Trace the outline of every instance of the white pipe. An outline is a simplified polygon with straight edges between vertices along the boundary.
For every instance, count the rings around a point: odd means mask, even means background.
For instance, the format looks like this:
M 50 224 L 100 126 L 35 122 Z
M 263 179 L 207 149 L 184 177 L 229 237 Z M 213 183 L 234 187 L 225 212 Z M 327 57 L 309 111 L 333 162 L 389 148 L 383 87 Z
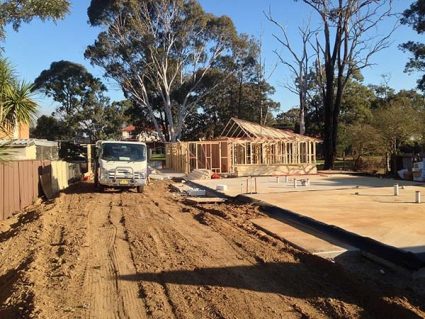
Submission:
M 399 196 L 399 186 L 400 185 L 396 184 L 394 186 L 394 196 Z
M 297 181 L 295 177 L 294 180 L 294 188 L 297 188 Z
M 421 203 L 421 193 L 420 191 L 416 191 L 415 194 L 416 195 L 415 198 L 415 202 L 417 203 Z

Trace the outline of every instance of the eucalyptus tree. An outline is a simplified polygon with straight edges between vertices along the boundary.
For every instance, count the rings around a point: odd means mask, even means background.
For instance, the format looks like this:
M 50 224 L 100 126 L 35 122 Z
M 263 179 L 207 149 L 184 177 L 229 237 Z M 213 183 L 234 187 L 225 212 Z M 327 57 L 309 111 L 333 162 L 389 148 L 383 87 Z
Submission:
M 278 50 L 274 50 L 281 63 L 287 67 L 292 75 L 292 82 L 285 85 L 288 90 L 298 96 L 299 100 L 298 130 L 301 135 L 305 135 L 306 127 L 305 119 L 308 105 L 310 84 L 309 75 L 310 75 L 314 60 L 314 51 L 311 47 L 311 42 L 318 31 L 311 28 L 309 23 L 302 27 L 298 27 L 298 32 L 300 44 L 301 44 L 298 51 L 291 42 L 289 38 L 288 32 L 282 24 L 274 18 L 270 8 L 269 12 L 265 13 L 267 19 L 279 29 L 280 34 L 273 34 L 274 38 L 279 42 L 287 54 L 287 56 L 282 55 Z
M 91 25 L 103 28 L 94 44 L 87 48 L 85 55 L 93 64 L 102 67 L 105 71 L 105 75 L 119 83 L 128 98 L 140 107 L 146 110 L 153 125 L 163 140 L 175 141 L 181 137 L 187 117 L 199 106 L 199 101 L 206 95 L 212 92 L 220 83 L 215 83 L 212 87 L 202 86 L 203 91 L 200 90 L 203 79 L 218 64 L 227 67 L 223 60 L 232 59 L 242 40 L 238 35 L 231 19 L 225 16 L 218 17 L 205 12 L 197 0 L 124 0 L 108 1 L 92 0 L 88 12 Z M 157 120 L 161 113 L 166 121 L 167 134 L 163 134 L 161 123 Z M 230 67 L 223 73 L 227 76 L 237 72 Z
M 380 28 L 385 20 L 393 16 L 392 0 L 297 0 L 309 6 L 317 16 L 320 22 L 319 27 L 321 31 L 317 36 L 314 42 L 316 54 L 316 67 L 317 81 L 323 96 L 324 114 L 324 130 L 323 135 L 324 139 L 323 148 L 324 146 L 325 169 L 331 169 L 334 163 L 338 138 L 338 130 L 342 99 L 346 85 L 356 72 L 372 65 L 372 57 L 390 45 L 390 38 L 397 25 L 398 21 L 384 31 Z
M 425 0 L 416 0 L 411 4 L 409 8 L 404 11 L 403 16 L 401 22 L 412 27 L 419 35 L 423 35 L 425 32 Z M 415 41 L 409 41 L 401 45 L 401 48 L 406 51 L 410 52 L 412 56 L 406 66 L 406 72 L 411 72 L 418 71 L 424 73 L 425 71 L 425 45 L 423 42 Z M 423 76 L 418 80 L 418 87 L 423 91 L 425 91 L 425 75 L 421 75 Z
M 51 20 L 56 21 L 64 17 L 69 12 L 70 0 L 2 0 L 0 3 L 0 38 L 4 39 L 5 35 L 5 31 L 4 29 L 6 25 L 11 24 L 15 30 L 18 30 L 22 23 L 27 23 L 36 18 L 43 20 Z

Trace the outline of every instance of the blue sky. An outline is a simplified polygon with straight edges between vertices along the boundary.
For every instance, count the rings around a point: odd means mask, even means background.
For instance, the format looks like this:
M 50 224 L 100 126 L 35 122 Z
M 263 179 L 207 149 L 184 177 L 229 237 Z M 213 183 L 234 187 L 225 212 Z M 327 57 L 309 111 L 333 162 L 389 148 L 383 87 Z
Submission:
M 84 58 L 83 54 L 87 45 L 92 44 L 96 38 L 99 30 L 88 25 L 86 12 L 91 0 L 73 0 L 70 14 L 63 20 L 56 23 L 35 21 L 24 25 L 17 33 L 7 27 L 7 38 L 3 44 L 4 54 L 14 66 L 21 78 L 31 82 L 54 61 L 67 60 L 83 64 L 96 76 L 101 77 L 104 72 L 99 68 L 92 67 Z M 303 24 L 310 16 L 314 16 L 306 5 L 299 1 L 283 0 L 199 0 L 205 10 L 218 15 L 229 15 L 233 20 L 239 33 L 250 34 L 262 39 L 263 45 L 263 55 L 266 65 L 266 76 L 270 76 L 269 82 L 276 88 L 276 93 L 273 98 L 280 103 L 282 111 L 297 105 L 297 97 L 286 90 L 283 85 L 291 80 L 288 70 L 280 64 L 272 74 L 271 71 L 279 60 L 272 51 L 281 49 L 272 34 L 279 32 L 267 20 L 262 12 L 271 9 L 274 17 L 286 27 L 292 43 L 296 44 L 297 36 L 296 31 L 298 26 Z M 416 84 L 417 74 L 409 75 L 403 72 L 404 66 L 409 56 L 398 49 L 399 44 L 408 40 L 419 40 L 419 36 L 412 30 L 405 26 L 401 26 L 392 36 L 392 46 L 376 55 L 373 60 L 376 65 L 363 71 L 366 83 L 378 84 L 382 82 L 381 76 L 386 73 L 390 78 L 389 85 L 397 90 L 414 88 Z M 50 100 L 40 95 L 36 97 L 40 105 L 40 114 L 50 114 L 54 109 L 56 105 Z M 108 95 L 115 100 L 123 99 L 121 91 L 117 85 L 112 81 L 104 79 L 109 89 Z M 412 0 L 394 0 L 395 9 L 400 12 L 409 6 Z M 382 32 L 391 27 L 391 22 L 382 25 Z

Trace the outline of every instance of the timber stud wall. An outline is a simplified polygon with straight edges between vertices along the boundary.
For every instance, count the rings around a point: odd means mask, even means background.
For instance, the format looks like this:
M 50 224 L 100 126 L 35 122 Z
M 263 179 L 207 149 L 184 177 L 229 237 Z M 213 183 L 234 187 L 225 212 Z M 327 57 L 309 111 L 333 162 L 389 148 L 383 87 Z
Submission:
M 310 173 L 316 171 L 316 143 L 320 143 L 320 140 L 288 131 L 280 130 L 235 118 L 231 118 L 223 130 L 221 137 L 216 140 L 172 143 L 166 144 L 166 167 L 187 174 L 196 169 L 208 169 L 216 173 L 245 174 L 266 172 L 270 174 L 283 172 L 289 174 L 301 172 Z
M 225 141 L 209 141 L 207 142 L 188 142 L 170 143 L 166 144 L 166 167 L 174 170 L 178 172 L 182 172 L 187 174 L 194 169 L 208 169 L 217 173 L 226 173 L 230 172 L 231 165 L 230 152 L 231 152 L 229 143 Z
M 208 169 L 217 173 L 225 173 L 234 174 L 238 172 L 238 168 L 243 166 L 246 171 L 248 165 L 254 169 L 259 166 L 274 166 L 309 167 L 309 170 L 316 165 L 316 141 L 253 141 L 238 139 L 227 139 L 229 140 L 211 141 L 182 142 L 166 144 L 166 167 L 187 174 L 196 169 Z

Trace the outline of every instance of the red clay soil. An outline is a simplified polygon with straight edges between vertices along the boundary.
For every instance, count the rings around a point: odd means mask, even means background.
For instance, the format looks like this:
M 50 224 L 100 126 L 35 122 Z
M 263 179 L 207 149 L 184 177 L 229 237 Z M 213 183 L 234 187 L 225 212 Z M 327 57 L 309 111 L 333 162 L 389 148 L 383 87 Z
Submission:
M 249 220 L 263 215 L 252 205 L 220 204 L 194 207 L 186 204 L 180 195 L 170 192 L 168 182 L 156 182 L 148 186 L 144 195 L 133 192 L 116 192 L 96 193 L 92 184 L 86 183 L 75 185 L 53 202 L 33 207 L 9 220 L 0 223 L 0 318 L 421 318 L 425 317 L 425 281 L 412 279 L 381 268 L 358 256 L 345 255 L 336 263 L 301 252 L 255 228 Z

